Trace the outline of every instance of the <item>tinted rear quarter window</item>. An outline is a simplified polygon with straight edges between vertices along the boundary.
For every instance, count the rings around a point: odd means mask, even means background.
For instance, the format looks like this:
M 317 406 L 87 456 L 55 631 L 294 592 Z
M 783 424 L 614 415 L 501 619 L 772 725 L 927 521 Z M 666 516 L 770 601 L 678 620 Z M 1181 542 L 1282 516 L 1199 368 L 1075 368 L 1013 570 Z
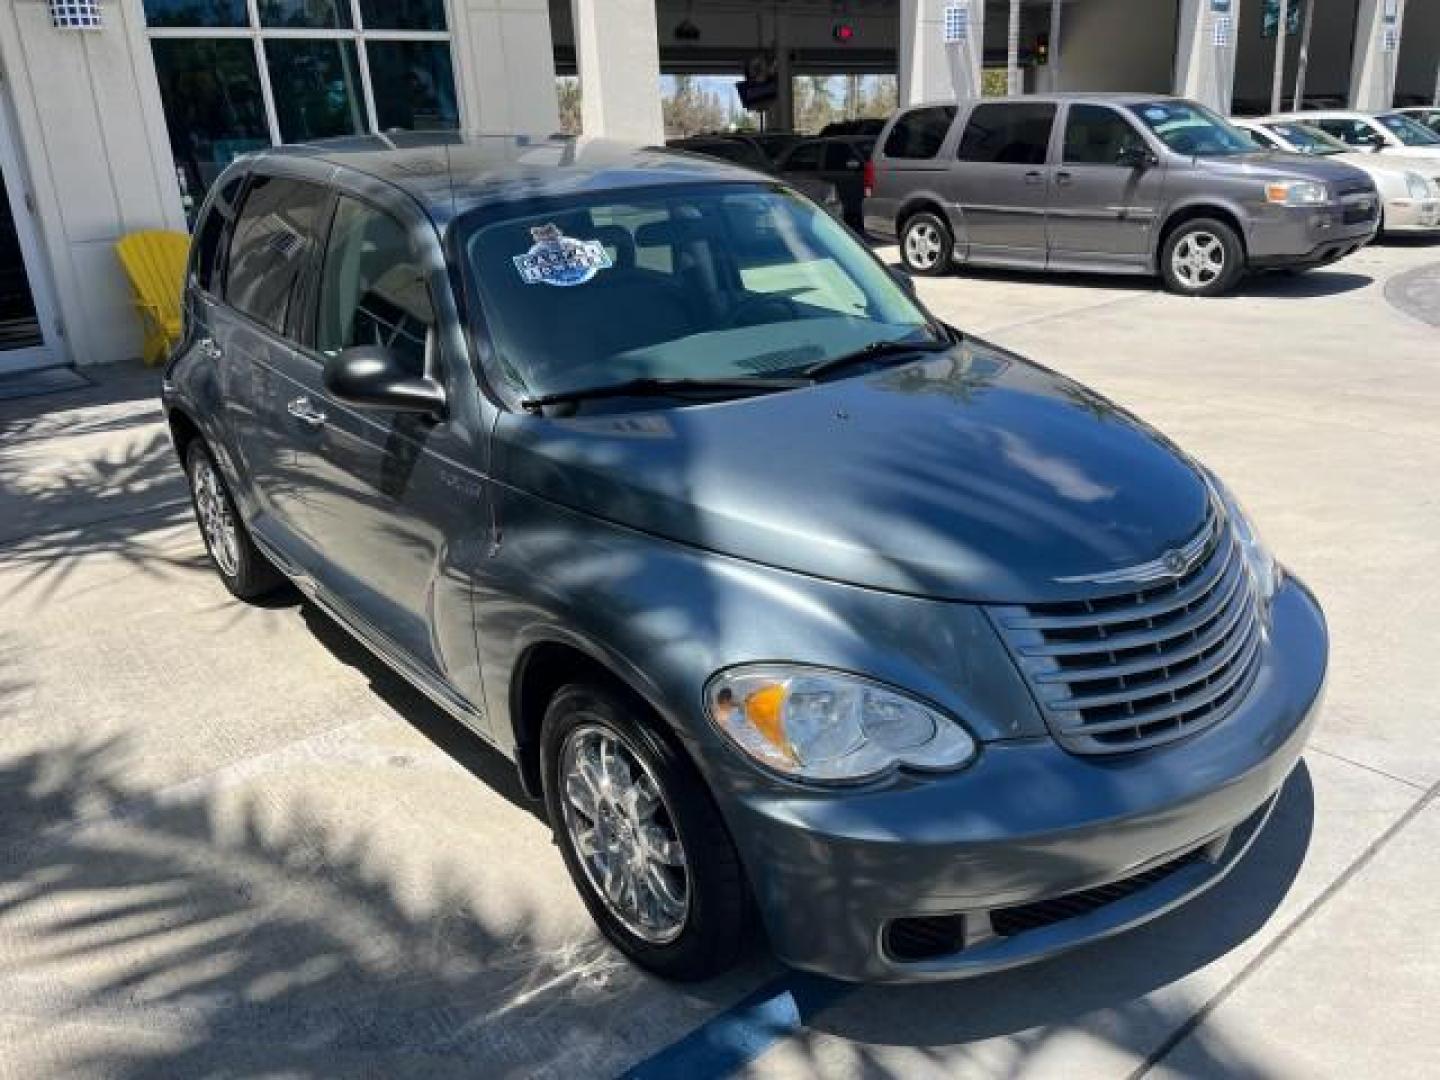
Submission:
M 1049 103 L 997 103 L 979 105 L 974 108 L 967 123 L 957 155 L 960 160 L 969 162 L 1032 165 L 1044 164 L 1057 107 Z
M 932 159 L 938 154 L 956 114 L 955 106 L 937 106 L 916 109 L 901 115 L 896 121 L 885 141 L 884 154 L 887 158 L 918 160 Z
M 302 181 L 258 175 L 252 181 L 237 218 L 230 244 L 224 295 L 230 305 L 277 333 L 283 333 L 304 267 L 317 242 L 317 234 L 329 196 L 325 188 Z

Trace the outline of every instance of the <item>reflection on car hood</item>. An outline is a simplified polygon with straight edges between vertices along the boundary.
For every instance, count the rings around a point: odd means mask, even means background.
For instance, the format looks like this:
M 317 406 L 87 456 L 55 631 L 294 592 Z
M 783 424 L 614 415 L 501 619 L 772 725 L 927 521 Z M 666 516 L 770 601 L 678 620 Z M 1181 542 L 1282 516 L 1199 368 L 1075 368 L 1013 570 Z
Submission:
M 1063 377 L 987 345 L 969 342 L 946 353 L 865 375 L 792 391 L 691 406 L 560 419 L 508 414 L 497 432 L 503 478 L 522 491 L 649 533 L 736 557 L 842 582 L 927 596 L 990 602 L 1036 601 L 1084 595 L 1088 587 L 1058 581 L 1144 563 L 1195 536 L 1208 512 L 1208 489 L 1194 467 L 1160 435 L 1097 394 Z

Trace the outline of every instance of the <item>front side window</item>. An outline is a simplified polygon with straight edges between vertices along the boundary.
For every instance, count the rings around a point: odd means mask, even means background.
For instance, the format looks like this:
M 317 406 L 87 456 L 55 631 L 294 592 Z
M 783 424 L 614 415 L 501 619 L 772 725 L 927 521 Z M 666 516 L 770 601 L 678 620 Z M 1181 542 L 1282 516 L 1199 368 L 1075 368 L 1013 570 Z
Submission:
M 901 115 L 896 121 L 885 141 L 884 155 L 889 158 L 918 160 L 933 159 L 939 152 L 956 114 L 955 106 L 937 106 L 916 109 Z
M 1191 157 L 1213 157 L 1255 152 L 1255 146 L 1245 133 L 1206 108 L 1192 102 L 1165 100 L 1130 107 L 1132 112 L 1173 151 Z
M 1069 164 L 1118 165 L 1126 154 L 1145 149 L 1143 138 L 1121 114 L 1109 107 L 1085 104 L 1072 104 L 1068 110 L 1065 130 L 1064 163 Z
M 238 155 L 271 145 L 377 132 L 459 129 L 460 117 L 445 0 L 191 0 L 142 0 L 177 177 L 187 218 L 197 210 L 215 177 Z
M 1387 142 L 1382 132 L 1365 120 L 1347 118 L 1322 118 L 1311 121 L 1315 126 L 1351 147 L 1359 147 L 1363 148 L 1384 146 Z
M 523 398 L 612 385 L 638 378 L 742 379 L 783 376 L 883 340 L 928 339 L 933 331 L 925 315 L 867 250 L 825 212 L 785 190 L 756 185 L 705 185 L 629 195 L 624 202 L 555 200 L 504 220 L 461 222 L 464 269 L 494 346 L 498 377 Z
M 329 201 L 325 188 L 302 181 L 258 175 L 252 178 L 230 239 L 224 298 L 230 305 L 278 334 L 285 334 L 299 279 L 315 247 L 321 217 Z
M 1408 116 L 1396 113 L 1377 116 L 1379 122 L 1406 146 L 1440 146 L 1440 137 L 1423 124 Z
M 396 356 L 408 373 L 417 376 L 425 374 L 425 345 L 435 318 L 424 274 L 412 251 L 406 231 L 396 218 L 343 195 L 338 201 L 325 258 L 316 319 L 316 347 L 328 355 L 359 345 L 384 346 Z
M 970 162 L 1027 165 L 1045 164 L 1057 106 L 1046 103 L 1000 104 L 981 104 L 974 108 L 966 125 L 957 156 L 959 160 Z

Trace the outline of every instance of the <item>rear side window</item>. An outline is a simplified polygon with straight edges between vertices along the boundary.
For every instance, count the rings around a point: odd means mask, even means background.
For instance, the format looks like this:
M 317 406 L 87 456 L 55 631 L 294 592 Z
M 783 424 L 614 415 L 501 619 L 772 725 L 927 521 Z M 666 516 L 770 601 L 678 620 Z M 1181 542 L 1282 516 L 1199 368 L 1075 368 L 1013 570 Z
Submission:
M 1306 121 L 1351 146 L 1380 146 L 1385 144 L 1385 140 L 1381 133 L 1368 123 L 1362 120 L 1346 118 L 1323 118 Z
M 1143 138 L 1119 113 L 1109 107 L 1085 104 L 1072 104 L 1068 111 L 1065 131 L 1064 162 L 1070 164 L 1117 165 L 1123 152 L 1144 148 Z
M 435 317 L 422 269 L 413 254 L 405 228 L 390 215 L 343 196 L 338 203 L 324 265 L 317 320 L 316 347 L 329 354 L 354 346 L 375 345 L 387 347 L 413 376 L 425 373 L 425 344 Z
M 933 158 L 938 154 L 956 114 L 955 106 L 938 106 L 921 108 L 902 114 L 896 121 L 886 139 L 884 147 L 884 155 L 889 158 L 920 160 Z
M 997 103 L 979 105 L 974 108 L 965 129 L 958 152 L 959 160 L 971 162 L 1037 165 L 1045 163 L 1057 106 L 1049 103 Z
M 325 188 L 302 181 L 257 175 L 252 181 L 238 217 L 230 243 L 224 296 L 230 305 L 276 332 L 283 334 L 304 268 L 317 242 L 317 231 L 329 197 Z
M 785 168 L 789 171 L 814 171 L 819 169 L 822 149 L 822 143 L 803 143 L 794 148 L 786 160 Z

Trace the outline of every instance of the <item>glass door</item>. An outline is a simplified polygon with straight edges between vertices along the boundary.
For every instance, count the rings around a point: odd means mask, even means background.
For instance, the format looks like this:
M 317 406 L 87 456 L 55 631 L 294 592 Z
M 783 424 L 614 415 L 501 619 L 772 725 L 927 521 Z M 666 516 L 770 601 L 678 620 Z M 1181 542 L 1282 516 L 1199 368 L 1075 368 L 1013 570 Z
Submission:
M 55 322 L 42 276 L 37 272 L 39 251 L 32 214 L 9 121 L 9 101 L 0 88 L 0 376 L 51 365 L 61 362 L 52 340 Z

